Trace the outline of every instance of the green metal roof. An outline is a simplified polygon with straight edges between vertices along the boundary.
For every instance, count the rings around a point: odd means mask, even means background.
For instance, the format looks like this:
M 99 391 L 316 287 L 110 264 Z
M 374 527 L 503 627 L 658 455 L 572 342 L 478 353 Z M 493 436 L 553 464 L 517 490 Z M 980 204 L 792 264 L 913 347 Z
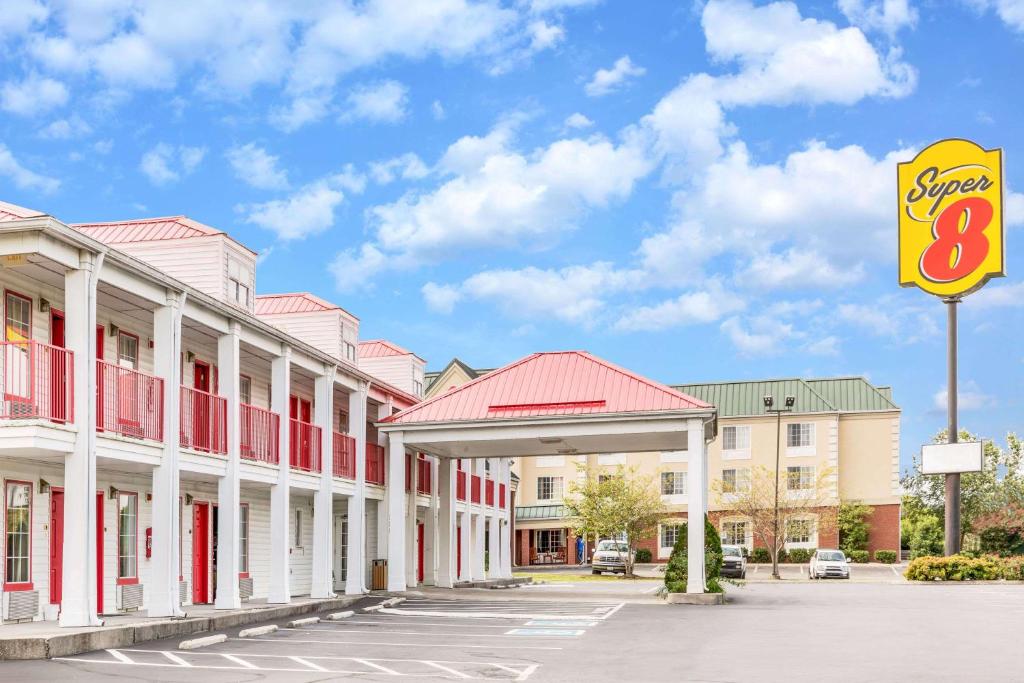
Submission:
M 764 415 L 763 396 L 774 396 L 777 406 L 781 406 L 784 397 L 790 395 L 796 398 L 794 413 L 857 412 L 879 410 L 898 410 L 897 406 L 887 397 L 886 392 L 874 387 L 862 377 L 843 377 L 826 379 L 806 380 L 796 378 L 788 379 L 673 385 L 675 389 L 716 406 L 720 417 L 734 417 Z M 885 388 L 891 394 L 891 389 Z
M 516 521 L 521 521 L 537 519 L 554 519 L 566 517 L 564 505 L 536 505 L 534 506 L 517 506 L 515 509 L 515 517 Z

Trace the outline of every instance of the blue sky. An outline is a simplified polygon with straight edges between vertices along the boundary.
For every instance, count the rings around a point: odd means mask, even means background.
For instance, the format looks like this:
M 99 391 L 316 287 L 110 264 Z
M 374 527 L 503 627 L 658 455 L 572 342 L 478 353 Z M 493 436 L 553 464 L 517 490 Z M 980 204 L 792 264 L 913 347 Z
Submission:
M 226 230 L 263 255 L 257 283 L 259 292 L 308 290 L 338 302 L 361 318 L 363 338 L 386 337 L 413 349 L 438 369 L 455 354 L 474 366 L 498 366 L 535 350 L 582 348 L 665 382 L 857 374 L 892 386 L 903 413 L 903 461 L 944 424 L 944 308 L 934 297 L 896 286 L 895 164 L 936 139 L 958 136 L 1005 149 L 1008 276 L 967 299 L 961 314 L 961 424 L 992 438 L 1021 428 L 1024 383 L 1024 260 L 1019 244 L 1024 214 L 1024 149 L 1019 82 L 1024 56 L 1024 1 L 847 0 L 795 3 L 546 0 L 320 3 L 217 3 L 7 0 L 0 27 L 0 199 L 48 212 L 68 222 L 182 214 Z

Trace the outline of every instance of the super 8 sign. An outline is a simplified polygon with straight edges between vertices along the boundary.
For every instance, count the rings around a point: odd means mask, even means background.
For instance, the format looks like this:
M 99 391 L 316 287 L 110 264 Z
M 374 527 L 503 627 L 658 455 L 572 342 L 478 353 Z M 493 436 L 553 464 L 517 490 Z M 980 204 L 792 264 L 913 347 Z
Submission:
M 968 140 L 950 139 L 934 143 L 922 151 L 911 161 L 898 164 L 899 222 L 899 278 L 901 286 L 916 286 L 929 293 L 945 297 L 964 295 L 980 288 L 990 278 L 1004 275 L 1004 254 L 1002 208 L 1002 155 L 1000 149 L 987 150 Z

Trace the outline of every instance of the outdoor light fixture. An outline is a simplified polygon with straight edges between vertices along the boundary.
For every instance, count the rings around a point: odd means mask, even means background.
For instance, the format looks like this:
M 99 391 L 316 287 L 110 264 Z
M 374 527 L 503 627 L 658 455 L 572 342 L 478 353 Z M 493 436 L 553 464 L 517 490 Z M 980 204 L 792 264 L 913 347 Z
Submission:
M 189 363 L 193 363 L 195 359 L 195 354 L 191 351 L 187 351 L 186 354 L 186 362 Z
M 770 409 L 773 405 L 774 401 L 773 396 L 767 395 L 763 397 L 763 403 L 765 408 Z
M 48 312 L 50 309 L 50 302 L 44 298 L 40 298 L 39 303 L 39 308 L 40 312 Z
M 45 479 L 39 479 L 39 493 L 42 494 L 48 493 L 50 490 L 50 485 Z
M 778 559 L 777 555 L 779 535 L 779 487 L 781 440 L 781 413 L 794 411 L 796 397 L 788 394 L 784 398 L 784 407 L 773 408 L 774 398 L 770 395 L 764 395 L 763 402 L 766 413 L 775 414 L 777 418 L 777 433 L 775 475 L 774 509 L 773 522 L 773 563 L 772 578 L 781 579 L 778 569 Z
M 119 333 L 119 327 L 115 324 L 111 322 L 108 326 L 108 335 L 115 338 Z
M 788 395 L 785 398 L 785 406 L 792 409 L 795 404 L 795 397 Z
M 118 490 L 115 486 L 110 486 L 108 492 L 108 498 L 111 500 L 115 500 L 118 496 Z
M 190 494 L 186 493 L 185 496 L 185 504 L 191 506 L 193 502 L 193 496 Z

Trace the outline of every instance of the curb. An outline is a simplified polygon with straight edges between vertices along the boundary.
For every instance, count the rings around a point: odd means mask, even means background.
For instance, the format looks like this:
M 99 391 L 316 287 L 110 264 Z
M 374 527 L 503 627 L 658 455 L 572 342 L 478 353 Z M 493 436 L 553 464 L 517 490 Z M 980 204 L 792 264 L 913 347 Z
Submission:
M 354 616 L 354 612 L 350 610 L 332 614 L 327 616 L 326 620 L 337 621 L 349 618 Z
M 287 625 L 290 628 L 298 628 L 306 626 L 314 625 L 320 622 L 320 617 L 310 617 L 308 618 L 299 619 L 288 622 Z
M 241 638 L 245 638 L 256 637 L 276 632 L 278 629 L 278 625 L 268 625 L 264 626 L 256 627 L 240 630 L 238 637 Z
M 183 641 L 178 646 L 178 650 L 193 650 L 224 642 L 228 639 L 226 634 L 216 634 L 214 635 Z

